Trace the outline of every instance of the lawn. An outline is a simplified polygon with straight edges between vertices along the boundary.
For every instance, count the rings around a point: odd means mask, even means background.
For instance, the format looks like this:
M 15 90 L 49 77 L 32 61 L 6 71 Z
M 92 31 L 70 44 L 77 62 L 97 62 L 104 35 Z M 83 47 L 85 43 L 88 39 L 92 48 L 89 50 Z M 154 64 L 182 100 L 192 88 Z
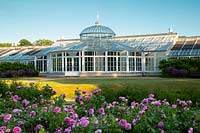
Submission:
M 68 100 L 69 99 L 73 99 L 74 97 L 74 92 L 77 87 L 81 90 L 85 90 L 89 92 L 98 88 L 101 88 L 107 100 L 112 101 L 112 100 L 116 100 L 118 96 L 123 95 L 123 96 L 127 96 L 132 100 L 140 100 L 146 96 L 150 93 L 152 93 L 156 94 L 159 99 L 163 99 L 166 98 L 170 100 L 170 101 L 174 101 L 178 98 L 183 99 L 192 99 L 194 103 L 195 102 L 196 102 L 200 103 L 200 80 L 198 79 L 189 79 L 185 78 L 181 79 L 170 78 L 148 77 L 144 77 L 122 78 L 53 78 L 55 79 L 49 78 L 42 78 L 38 77 L 40 78 L 16 78 L 11 80 L 22 81 L 28 83 L 28 82 L 33 81 L 37 83 L 41 86 L 43 86 L 47 84 L 52 87 L 56 91 L 58 95 L 64 93 L 66 94 Z M 0 80 L 4 80 L 6 79 L 2 79 Z

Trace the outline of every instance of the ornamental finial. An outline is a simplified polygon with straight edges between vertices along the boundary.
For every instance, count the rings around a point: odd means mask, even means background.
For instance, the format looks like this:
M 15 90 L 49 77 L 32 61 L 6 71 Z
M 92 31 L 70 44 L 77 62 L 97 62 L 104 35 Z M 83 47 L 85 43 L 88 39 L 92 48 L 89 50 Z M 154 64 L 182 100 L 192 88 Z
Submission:
M 100 25 L 99 20 L 99 11 L 97 11 L 96 18 L 95 26 L 96 25 Z

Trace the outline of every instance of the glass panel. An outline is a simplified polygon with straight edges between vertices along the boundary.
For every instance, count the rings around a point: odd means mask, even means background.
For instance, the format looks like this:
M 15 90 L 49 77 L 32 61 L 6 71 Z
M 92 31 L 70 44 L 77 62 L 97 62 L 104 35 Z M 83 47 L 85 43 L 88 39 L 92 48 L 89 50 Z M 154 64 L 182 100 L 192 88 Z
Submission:
M 65 60 L 67 60 L 66 64 L 67 62 L 67 71 L 72 71 L 72 58 L 68 58 Z
M 119 55 L 119 52 L 115 51 L 109 51 L 108 53 L 108 57 L 109 56 Z
M 79 56 L 79 52 L 75 51 L 69 51 L 71 52 L 67 52 L 66 56 Z
M 106 54 L 105 53 L 104 51 L 96 51 L 96 55 L 99 56 L 97 55 L 101 56 Z
M 129 52 L 129 56 L 135 56 L 135 52 Z
M 53 64 L 52 62 L 53 66 L 53 71 L 56 72 L 56 58 L 53 58 L 52 60 Z
M 120 56 L 126 56 L 127 55 L 127 51 L 121 51 L 119 52 Z
M 121 57 L 119 58 L 118 59 L 118 71 L 126 71 L 126 57 Z
M 157 57 L 156 60 L 156 71 L 157 71 L 161 70 L 159 69 L 159 65 L 160 61 L 166 59 L 166 57 Z
M 141 52 L 136 52 L 136 56 L 141 56 Z
M 47 60 L 44 60 L 44 72 L 48 71 L 47 70 Z
M 37 56 L 37 59 L 43 59 L 43 56 Z
M 42 70 L 42 60 L 37 60 L 36 63 L 36 69 L 41 72 Z
M 136 71 L 141 71 L 142 69 L 142 67 L 141 58 L 136 58 Z
M 145 53 L 145 56 L 154 56 L 154 53 L 152 52 L 147 52 L 149 53 Z
M 85 57 L 85 71 L 94 71 L 94 62 L 93 57 Z
M 74 58 L 74 71 L 79 71 L 79 58 Z
M 116 57 L 108 57 L 108 71 L 116 71 Z
M 154 58 L 145 58 L 145 65 L 146 71 L 154 71 Z
M 62 58 L 57 58 L 57 71 L 62 71 Z
M 62 53 L 58 53 L 57 56 L 57 57 L 61 57 L 62 55 Z
M 56 57 L 56 54 L 52 54 L 52 57 Z
M 105 58 L 103 57 L 96 57 L 95 60 L 95 71 L 105 71 Z
M 135 58 L 129 58 L 129 71 L 135 71 Z
M 85 55 L 87 56 L 94 55 L 95 52 L 93 51 L 85 51 Z

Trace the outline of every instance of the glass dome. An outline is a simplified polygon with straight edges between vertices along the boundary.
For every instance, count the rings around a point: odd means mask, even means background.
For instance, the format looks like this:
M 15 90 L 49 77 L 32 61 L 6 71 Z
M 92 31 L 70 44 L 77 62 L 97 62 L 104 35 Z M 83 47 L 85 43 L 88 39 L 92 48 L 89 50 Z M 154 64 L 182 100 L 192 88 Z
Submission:
M 115 35 L 114 31 L 112 30 L 108 27 L 100 25 L 97 21 L 94 26 L 91 26 L 84 29 L 80 34 L 80 38 L 81 40 L 94 39 L 100 39 L 109 38 L 113 38 Z

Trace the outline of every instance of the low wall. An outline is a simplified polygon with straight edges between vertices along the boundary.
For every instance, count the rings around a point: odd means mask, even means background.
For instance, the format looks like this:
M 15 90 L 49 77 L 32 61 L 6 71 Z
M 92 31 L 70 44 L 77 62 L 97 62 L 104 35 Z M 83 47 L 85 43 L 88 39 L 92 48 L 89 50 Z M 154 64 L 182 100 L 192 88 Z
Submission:
M 151 76 L 160 76 L 160 73 L 158 72 L 81 72 L 80 75 L 80 77 L 136 77 Z
M 68 72 L 62 72 L 60 73 L 40 73 L 40 76 L 49 77 L 145 77 L 160 76 L 160 72 L 78 72 L 79 75 L 77 75 L 77 72 L 75 76 L 73 72 L 71 75 L 71 72 L 67 73 Z

